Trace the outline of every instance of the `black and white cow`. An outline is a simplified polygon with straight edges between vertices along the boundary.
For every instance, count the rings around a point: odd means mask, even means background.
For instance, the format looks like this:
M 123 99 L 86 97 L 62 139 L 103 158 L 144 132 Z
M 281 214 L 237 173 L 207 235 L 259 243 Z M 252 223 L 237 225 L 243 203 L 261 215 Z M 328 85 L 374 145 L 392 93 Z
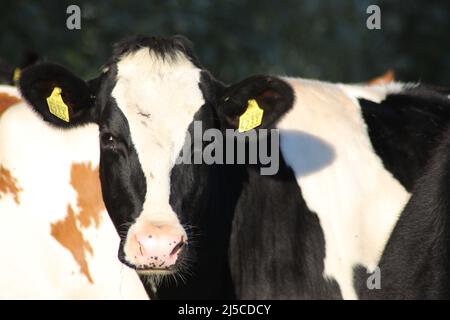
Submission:
M 45 120 L 61 128 L 70 128 L 94 122 L 100 128 L 100 174 L 105 205 L 122 239 L 119 251 L 120 260 L 143 273 L 154 275 L 180 274 L 186 276 L 185 283 L 174 290 L 161 285 L 159 297 L 216 298 L 367 298 L 372 294 L 362 290 L 370 271 L 384 261 L 383 251 L 405 205 L 415 182 L 422 172 L 437 139 L 450 118 L 450 101 L 446 95 L 419 85 L 397 83 L 375 86 L 334 84 L 304 79 L 267 76 L 253 76 L 230 86 L 222 84 L 200 65 L 186 40 L 178 36 L 168 39 L 140 36 L 127 39 L 116 45 L 113 56 L 102 74 L 88 84 L 57 64 L 40 64 L 24 71 L 20 81 L 21 94 Z M 280 134 L 279 167 L 275 175 L 260 175 L 261 165 L 188 164 L 176 162 L 189 135 L 193 134 L 195 120 L 201 121 L 203 130 L 236 128 L 251 98 L 265 111 L 259 128 L 278 128 Z M 58 86 L 70 117 L 68 122 L 55 116 L 49 111 L 47 99 Z M 394 238 L 388 244 L 397 250 L 413 250 Z M 404 288 L 415 290 L 413 286 L 397 283 L 390 292 Z M 396 262 L 395 253 L 382 270 Z M 263 137 L 269 142 L 274 134 Z M 447 286 L 439 292 L 445 295 Z M 394 298 L 403 296 L 392 292 Z

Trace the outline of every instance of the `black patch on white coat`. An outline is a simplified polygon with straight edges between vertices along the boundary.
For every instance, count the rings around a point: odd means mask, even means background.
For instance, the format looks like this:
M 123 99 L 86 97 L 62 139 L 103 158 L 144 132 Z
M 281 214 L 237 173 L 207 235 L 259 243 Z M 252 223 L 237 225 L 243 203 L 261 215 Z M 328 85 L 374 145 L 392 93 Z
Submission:
M 434 151 L 434 155 L 427 165 L 425 172 L 415 185 L 412 196 L 395 227 L 386 247 L 380 262 L 381 288 L 369 290 L 366 285 L 367 274 L 363 268 L 359 268 L 355 275 L 358 294 L 364 299 L 450 299 L 450 167 L 450 130 L 447 130 L 439 146 Z
M 308 208 L 303 198 L 294 174 L 281 157 L 279 172 L 273 176 L 261 176 L 257 167 L 245 167 L 245 175 L 244 186 L 235 210 L 230 247 L 230 263 L 236 294 L 241 299 L 341 299 L 340 289 L 336 281 L 325 279 L 323 275 L 324 270 L 325 242 L 323 233 L 317 215 Z
M 441 93 L 424 86 L 407 89 L 402 92 L 388 95 L 382 102 L 378 103 L 363 99 L 359 99 L 364 120 L 368 127 L 368 131 L 371 142 L 378 156 L 383 160 L 383 164 L 408 191 L 412 190 L 414 183 L 422 173 L 425 165 L 431 156 L 431 151 L 436 145 L 437 140 L 450 119 L 450 99 Z

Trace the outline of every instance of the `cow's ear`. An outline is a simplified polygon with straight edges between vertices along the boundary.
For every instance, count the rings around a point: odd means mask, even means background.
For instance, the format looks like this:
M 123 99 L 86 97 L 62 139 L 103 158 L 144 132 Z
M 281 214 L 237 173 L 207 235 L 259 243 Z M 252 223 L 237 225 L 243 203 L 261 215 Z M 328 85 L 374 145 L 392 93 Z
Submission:
M 25 68 L 20 77 L 18 85 L 23 97 L 44 120 L 56 126 L 64 128 L 68 128 L 92 122 L 96 122 L 95 103 L 95 97 L 88 84 L 63 67 L 56 64 L 48 63 L 44 63 Z
M 294 102 L 294 92 L 290 85 L 281 79 L 275 77 L 265 76 L 254 76 L 244 80 L 225 89 L 223 94 L 217 103 L 218 113 L 221 123 L 224 128 L 238 129 L 241 133 L 255 128 L 270 128 L 284 114 L 291 108 Z

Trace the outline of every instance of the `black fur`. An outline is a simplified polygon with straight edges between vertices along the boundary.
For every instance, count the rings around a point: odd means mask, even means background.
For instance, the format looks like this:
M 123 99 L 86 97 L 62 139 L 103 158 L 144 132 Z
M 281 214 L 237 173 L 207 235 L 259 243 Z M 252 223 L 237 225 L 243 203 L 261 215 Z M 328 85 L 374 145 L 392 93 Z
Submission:
M 242 191 L 235 210 L 230 247 L 230 263 L 233 280 L 237 297 L 241 299 L 339 299 L 341 296 L 337 282 L 323 279 L 325 248 L 325 242 L 318 218 L 315 213 L 310 211 L 302 197 L 295 176 L 290 168 L 281 160 L 279 172 L 274 176 L 261 176 L 256 168 L 246 168 L 246 177 Z
M 413 190 L 413 194 L 402 214 L 385 249 L 379 265 L 381 276 L 381 289 L 368 290 L 364 281 L 359 281 L 359 293 L 362 298 L 369 299 L 450 299 L 450 160 L 450 130 L 447 130 L 442 141 L 436 150 L 423 175 L 418 180 Z M 361 271 L 356 275 L 356 279 L 361 275 Z
M 36 52 L 32 51 L 27 51 L 23 53 L 23 54 L 19 64 L 15 66 L 12 65 L 0 58 L 0 83 L 3 83 L 11 85 L 15 85 L 14 75 L 16 68 L 22 70 L 27 67 L 31 66 L 37 63 L 42 60 Z
M 432 150 L 450 118 L 450 101 L 447 96 L 426 86 L 419 86 L 397 94 L 390 94 L 381 104 L 362 99 L 358 100 L 361 106 L 364 119 L 367 124 L 369 134 L 373 147 L 382 160 L 385 166 L 403 185 L 410 192 L 414 183 L 418 177 L 422 174 L 424 166 L 431 155 Z
M 26 68 L 22 73 L 18 85 L 23 96 L 27 101 L 42 117 L 46 121 L 55 126 L 66 128 L 80 125 L 95 121 L 93 105 L 96 97 L 86 82 L 80 79 L 63 67 L 56 64 L 46 63 L 42 63 Z M 70 122 L 62 120 L 50 113 L 46 98 L 50 96 L 54 87 L 60 87 L 62 90 L 61 96 L 68 107 Z
M 169 38 L 155 37 L 151 37 L 139 35 L 134 36 L 130 36 L 120 41 L 114 45 L 113 51 L 113 55 L 108 65 L 113 65 L 119 61 L 124 56 L 140 49 L 141 48 L 147 48 L 164 60 L 173 58 L 180 53 L 184 55 L 197 67 L 202 68 L 192 48 L 191 42 L 186 38 L 180 35 L 173 36 Z

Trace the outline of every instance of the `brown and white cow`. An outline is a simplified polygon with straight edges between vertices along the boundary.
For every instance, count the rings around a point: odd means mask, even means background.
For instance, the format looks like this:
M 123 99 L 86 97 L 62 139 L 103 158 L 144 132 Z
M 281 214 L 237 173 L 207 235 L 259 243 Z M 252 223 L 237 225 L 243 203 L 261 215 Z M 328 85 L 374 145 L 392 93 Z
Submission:
M 96 125 L 92 125 L 65 133 L 42 123 L 38 117 L 21 99 L 15 87 L 9 86 L 0 86 L 0 262 L 0 298 L 53 299 L 147 299 L 147 294 L 136 272 L 117 261 L 116 247 L 119 243 L 119 238 L 105 210 L 101 194 L 98 169 L 99 153 Z

